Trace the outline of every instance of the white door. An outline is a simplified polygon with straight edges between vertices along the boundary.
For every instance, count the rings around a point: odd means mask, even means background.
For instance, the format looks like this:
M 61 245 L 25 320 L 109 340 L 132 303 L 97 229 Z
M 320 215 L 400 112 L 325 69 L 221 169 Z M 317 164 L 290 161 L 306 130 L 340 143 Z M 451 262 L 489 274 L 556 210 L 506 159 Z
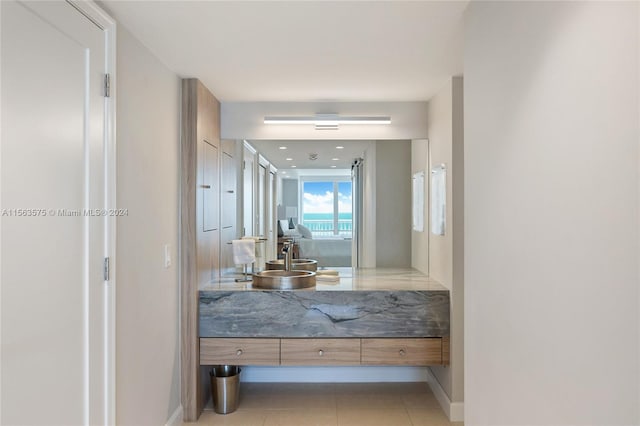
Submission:
M 275 173 L 270 170 L 268 175 L 267 190 L 266 212 L 267 218 L 266 222 L 267 230 L 267 237 L 268 241 L 265 243 L 267 248 L 267 260 L 276 259 L 275 250 L 274 227 L 274 209 L 276 208 L 274 200 L 274 193 Z
M 104 258 L 110 249 L 106 224 L 109 219 L 100 209 L 106 208 L 105 163 L 106 154 L 105 117 L 106 101 L 103 95 L 105 64 L 105 32 L 67 2 L 29 2 L 1 1 L 1 142 L 1 316 L 2 330 L 1 361 L 2 383 L 0 423 L 8 425 L 71 425 L 111 423 L 107 387 L 113 373 L 109 367 L 107 304 L 109 291 L 103 275 Z
M 258 173 L 258 189 L 257 193 L 258 199 L 256 217 L 257 215 L 257 235 L 261 237 L 266 237 L 266 204 L 265 200 L 266 188 L 266 169 L 265 165 L 259 164 Z
M 243 190 L 243 236 L 254 236 L 254 201 L 255 200 L 254 185 L 255 154 L 250 151 L 245 147 L 244 151 Z

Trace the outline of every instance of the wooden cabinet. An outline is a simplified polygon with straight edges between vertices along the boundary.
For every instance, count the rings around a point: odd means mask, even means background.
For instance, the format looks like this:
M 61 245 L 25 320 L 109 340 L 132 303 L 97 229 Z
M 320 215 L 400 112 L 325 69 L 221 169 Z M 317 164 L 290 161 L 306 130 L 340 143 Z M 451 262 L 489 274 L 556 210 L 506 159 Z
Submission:
M 212 339 L 200 338 L 200 361 L 201 365 L 228 364 L 235 365 L 278 365 L 280 361 L 280 339 L 238 338 L 218 338 Z
M 203 182 L 201 186 L 203 201 L 203 232 L 218 230 L 219 226 L 219 212 L 220 208 L 219 201 L 220 189 L 218 173 L 219 170 L 218 165 L 219 161 L 218 156 L 218 148 L 206 141 L 203 141 Z
M 235 227 L 236 219 L 236 166 L 233 156 L 223 151 L 221 159 L 222 172 L 221 217 L 221 227 L 224 228 Z
M 281 365 L 360 365 L 360 339 L 281 339 Z
M 222 140 L 221 165 L 221 213 L 220 217 L 221 229 L 220 258 L 220 268 L 221 274 L 230 273 L 235 271 L 231 241 L 237 238 L 236 217 L 237 191 L 237 180 L 236 176 L 237 172 L 236 161 L 234 155 L 235 141 Z
M 219 214 L 219 200 L 220 103 L 202 83 L 196 79 L 184 79 L 182 83 L 182 107 L 180 149 L 180 199 L 180 256 L 181 328 L 182 332 L 181 351 L 182 405 L 184 409 L 184 421 L 196 421 L 203 407 L 199 352 L 197 351 L 198 331 L 198 293 L 200 286 L 208 284 L 219 272 L 219 253 L 220 237 Z
M 406 339 L 362 339 L 361 356 L 362 365 L 437 365 L 442 364 L 442 338 L 424 338 L 418 339 L 408 338 Z
M 200 338 L 200 365 L 226 364 L 239 365 L 345 365 L 410 365 L 414 366 L 441 365 L 449 363 L 443 357 L 443 352 L 448 352 L 448 347 L 443 347 L 446 338 L 404 338 L 400 339 L 386 338 L 318 338 L 279 339 L 245 338 Z

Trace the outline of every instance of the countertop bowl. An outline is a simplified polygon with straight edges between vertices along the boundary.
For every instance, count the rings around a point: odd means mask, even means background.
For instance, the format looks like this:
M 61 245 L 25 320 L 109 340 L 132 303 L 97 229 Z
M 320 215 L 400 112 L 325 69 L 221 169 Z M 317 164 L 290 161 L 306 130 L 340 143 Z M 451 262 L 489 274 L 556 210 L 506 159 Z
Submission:
M 309 259 L 292 259 L 292 269 L 295 270 L 316 271 L 318 263 L 317 260 Z M 266 270 L 284 270 L 284 259 L 279 259 L 277 260 L 266 261 Z
M 316 283 L 316 273 L 312 271 L 296 270 L 289 271 L 279 270 L 266 270 L 253 274 L 253 280 L 252 287 L 260 289 L 283 290 L 288 290 L 305 289 L 315 287 Z

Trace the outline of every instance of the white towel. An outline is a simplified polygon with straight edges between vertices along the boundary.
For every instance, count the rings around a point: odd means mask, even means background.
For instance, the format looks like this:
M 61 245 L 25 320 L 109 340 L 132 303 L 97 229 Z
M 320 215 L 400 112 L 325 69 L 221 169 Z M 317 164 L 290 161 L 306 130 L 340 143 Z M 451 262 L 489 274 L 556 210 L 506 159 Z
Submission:
M 336 270 L 322 269 L 320 269 L 316 271 L 317 276 L 323 275 L 334 276 L 339 276 L 339 272 Z
M 340 277 L 337 275 L 328 275 L 320 274 L 316 275 L 316 281 L 331 282 L 338 282 L 340 281 Z
M 233 256 L 234 264 L 250 264 L 256 261 L 255 251 L 255 240 L 251 239 L 243 239 L 241 240 L 232 240 L 232 244 Z
M 244 240 L 248 240 L 250 239 L 255 241 L 255 254 L 256 258 L 263 258 L 264 256 L 264 249 L 263 251 L 264 243 L 265 241 L 260 238 L 262 237 L 256 236 L 242 236 L 244 237 L 240 237 Z

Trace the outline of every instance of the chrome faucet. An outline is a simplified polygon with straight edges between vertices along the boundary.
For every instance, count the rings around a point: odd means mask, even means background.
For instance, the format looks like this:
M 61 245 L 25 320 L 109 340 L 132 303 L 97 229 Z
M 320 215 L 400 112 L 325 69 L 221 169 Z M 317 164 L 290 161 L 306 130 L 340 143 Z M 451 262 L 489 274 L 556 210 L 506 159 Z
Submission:
M 291 249 L 291 242 L 286 240 L 283 244 L 282 252 L 284 256 L 284 267 L 285 271 L 290 271 L 292 268 L 292 258 L 293 252 Z

